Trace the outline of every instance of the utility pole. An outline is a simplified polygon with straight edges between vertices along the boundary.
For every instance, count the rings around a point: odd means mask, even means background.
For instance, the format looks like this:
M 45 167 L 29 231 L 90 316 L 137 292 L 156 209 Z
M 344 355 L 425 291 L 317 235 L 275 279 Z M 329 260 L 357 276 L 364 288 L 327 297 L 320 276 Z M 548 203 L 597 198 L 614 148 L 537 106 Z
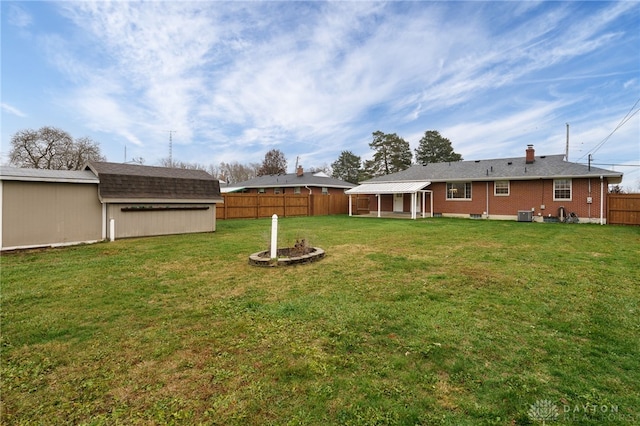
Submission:
M 178 132 L 174 130 L 167 130 L 167 131 L 169 134 L 169 167 L 173 167 L 172 152 L 172 134 Z

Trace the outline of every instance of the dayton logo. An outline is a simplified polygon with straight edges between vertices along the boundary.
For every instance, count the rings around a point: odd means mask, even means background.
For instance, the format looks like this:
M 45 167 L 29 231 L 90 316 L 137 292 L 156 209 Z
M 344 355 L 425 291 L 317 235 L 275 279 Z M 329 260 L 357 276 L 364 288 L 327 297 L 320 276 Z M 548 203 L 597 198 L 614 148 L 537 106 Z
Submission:
M 547 421 L 555 421 L 558 419 L 559 413 L 557 406 L 551 401 L 547 400 L 539 400 L 530 406 L 528 414 L 531 420 L 537 421 L 541 421 L 544 426 Z

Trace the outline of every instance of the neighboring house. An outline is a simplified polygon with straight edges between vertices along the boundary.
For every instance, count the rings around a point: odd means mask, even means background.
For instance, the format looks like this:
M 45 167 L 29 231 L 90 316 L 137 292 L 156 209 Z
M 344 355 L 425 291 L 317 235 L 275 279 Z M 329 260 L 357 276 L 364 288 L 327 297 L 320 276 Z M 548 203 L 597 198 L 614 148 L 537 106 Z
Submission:
M 216 218 L 216 203 L 223 203 L 218 181 L 204 171 L 178 169 L 103 162 L 90 162 L 83 171 L 67 171 L 0 167 L 0 249 L 4 250 L 95 242 L 106 239 L 197 232 L 215 232 Z
M 345 191 L 349 196 L 357 198 L 355 205 L 362 206 L 362 199 L 368 197 L 365 208 L 358 213 L 376 211 L 380 217 L 382 212 L 399 212 L 410 213 L 413 219 L 419 215 L 481 218 L 525 221 L 549 219 L 560 220 L 573 212 L 583 222 L 606 223 L 608 185 L 621 183 L 622 173 L 565 161 L 563 155 L 535 156 L 534 146 L 528 145 L 524 157 L 415 165 L 401 172 L 378 177 L 361 183 L 358 187 Z M 350 200 L 350 207 L 355 204 Z
M 302 167 L 298 166 L 296 173 L 276 175 L 270 175 L 260 176 L 247 181 L 235 183 L 222 188 L 223 193 L 241 192 L 246 193 L 281 194 L 320 194 L 343 195 L 346 189 L 354 188 L 356 185 L 342 180 L 329 177 L 324 172 L 312 173 L 305 173 Z

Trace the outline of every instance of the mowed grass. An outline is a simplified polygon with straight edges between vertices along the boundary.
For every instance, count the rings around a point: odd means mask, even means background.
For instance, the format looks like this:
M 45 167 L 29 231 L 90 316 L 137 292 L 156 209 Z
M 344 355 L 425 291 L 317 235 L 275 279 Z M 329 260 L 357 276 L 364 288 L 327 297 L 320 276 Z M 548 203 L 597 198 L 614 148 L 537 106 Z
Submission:
M 267 249 L 271 219 L 219 221 L 216 233 L 120 240 L 110 243 L 7 254 L 1 258 L 2 309 L 1 420 L 4 424 L 59 424 L 382 425 L 414 425 L 541 424 L 540 412 L 530 411 L 538 401 L 548 401 L 558 409 L 553 424 L 637 424 L 640 420 L 640 227 L 546 224 L 454 219 L 398 220 L 332 216 L 280 219 L 280 246 L 290 246 L 300 237 L 326 250 L 326 258 L 316 263 L 285 268 L 259 268 L 248 265 L 248 254 Z

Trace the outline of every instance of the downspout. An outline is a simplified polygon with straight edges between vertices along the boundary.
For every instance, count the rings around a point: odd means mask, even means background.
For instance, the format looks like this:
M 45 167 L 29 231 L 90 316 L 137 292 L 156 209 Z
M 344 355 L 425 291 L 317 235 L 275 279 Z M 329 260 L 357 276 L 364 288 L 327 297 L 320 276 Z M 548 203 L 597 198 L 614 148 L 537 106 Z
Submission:
M 107 238 L 107 204 L 103 202 L 102 205 L 102 240 L 106 240 Z
M 604 206 L 604 183 L 603 176 L 600 176 L 601 191 L 600 194 L 600 225 L 604 224 L 603 212 Z
M 433 190 L 431 190 L 430 193 L 430 202 L 431 218 L 435 217 L 434 216 L 434 213 L 433 208 L 434 210 Z
M 306 185 L 303 187 L 309 191 L 309 195 L 313 194 L 312 193 L 312 189 L 310 188 Z
M 489 183 L 487 180 L 486 185 L 486 210 L 485 215 L 486 213 L 486 219 L 490 218 L 489 217 Z

